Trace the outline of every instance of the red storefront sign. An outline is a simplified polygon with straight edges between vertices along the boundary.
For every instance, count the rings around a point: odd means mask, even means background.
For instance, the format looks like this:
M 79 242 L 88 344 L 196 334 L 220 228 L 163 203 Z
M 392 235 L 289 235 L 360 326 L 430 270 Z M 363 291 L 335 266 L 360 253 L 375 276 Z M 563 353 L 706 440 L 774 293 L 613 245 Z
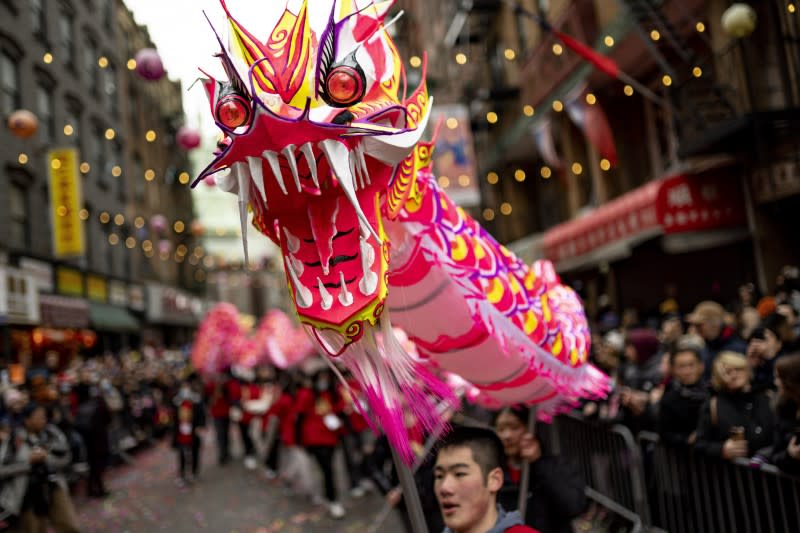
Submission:
M 681 174 L 654 181 L 627 193 L 603 205 L 584 217 L 557 225 L 544 234 L 544 248 L 546 257 L 556 262 L 581 256 L 622 240 L 665 234 L 709 230 L 741 226 L 746 223 L 743 197 L 737 180 L 725 175 L 703 176 Z

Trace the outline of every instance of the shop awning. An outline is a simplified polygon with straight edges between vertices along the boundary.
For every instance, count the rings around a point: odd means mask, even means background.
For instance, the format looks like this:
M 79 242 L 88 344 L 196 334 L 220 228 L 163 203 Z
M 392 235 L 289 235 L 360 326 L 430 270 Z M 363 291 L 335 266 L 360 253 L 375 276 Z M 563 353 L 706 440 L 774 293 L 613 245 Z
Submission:
M 119 332 L 121 333 L 138 331 L 141 327 L 140 322 L 129 312 L 124 308 L 106 304 L 91 303 L 89 310 L 90 320 L 93 328 L 99 331 Z
M 39 298 L 42 325 L 55 328 L 67 328 L 78 329 L 87 328 L 89 324 L 89 305 L 87 300 L 79 298 L 42 294 Z
M 662 235 L 740 227 L 746 224 L 744 204 L 738 178 L 720 173 L 712 176 L 681 173 L 650 182 L 603 205 L 581 218 L 557 225 L 544 233 L 544 255 L 555 262 L 558 269 L 568 270 L 587 264 L 602 261 L 611 261 L 627 256 L 633 246 L 651 238 Z

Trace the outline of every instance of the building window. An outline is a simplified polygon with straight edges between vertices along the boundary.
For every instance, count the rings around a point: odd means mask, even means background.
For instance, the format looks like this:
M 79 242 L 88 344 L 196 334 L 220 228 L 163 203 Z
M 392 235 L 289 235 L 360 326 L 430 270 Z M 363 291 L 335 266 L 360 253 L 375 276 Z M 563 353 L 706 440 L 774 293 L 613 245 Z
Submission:
M 59 34 L 61 54 L 66 65 L 70 68 L 74 68 L 75 64 L 74 16 L 66 11 L 62 11 L 59 20 Z
M 4 50 L 0 55 L 0 75 L 2 106 L 2 112 L 4 116 L 8 116 L 20 107 L 19 75 L 15 59 Z
M 103 77 L 103 88 L 107 98 L 106 100 L 107 108 L 112 115 L 117 116 L 118 111 L 117 92 L 117 76 L 116 71 L 113 65 L 109 64 L 104 70 Z
M 29 249 L 30 241 L 30 228 L 28 222 L 28 201 L 27 188 L 11 180 L 9 188 L 9 230 L 10 246 L 20 249 Z
M 29 2 L 31 21 L 32 33 L 43 41 L 46 37 L 47 30 L 46 19 L 46 12 L 44 4 L 44 0 L 28 0 Z
M 115 246 L 112 246 L 109 241 L 110 236 L 113 232 L 111 227 L 111 223 L 103 225 L 104 242 L 102 247 L 103 251 L 103 262 L 102 269 L 104 273 L 111 274 L 113 270 L 113 259 Z
M 142 203 L 145 198 L 145 183 L 143 165 L 141 159 L 138 155 L 133 155 L 131 174 L 133 180 L 135 201 L 138 203 Z
M 53 110 L 53 98 L 51 89 L 48 85 L 38 84 L 36 90 L 36 98 L 40 124 L 44 127 L 40 128 L 42 140 L 49 142 L 55 139 L 55 118 Z
M 114 20 L 114 8 L 115 0 L 105 0 L 104 7 L 104 11 L 105 27 L 111 29 L 115 27 Z
M 90 86 L 95 94 L 97 93 L 98 85 L 97 75 L 98 67 L 97 60 L 98 62 L 98 56 L 97 47 L 93 40 L 87 39 L 84 50 L 84 69 Z
M 96 173 L 99 185 L 107 187 L 109 181 L 110 169 L 106 155 L 104 129 L 98 124 L 96 124 L 94 134 L 92 137 L 95 139 L 94 144 L 94 151 L 92 154 L 93 161 L 92 165 L 97 171 Z
M 135 89 L 135 84 L 130 84 L 128 92 L 127 105 L 129 113 L 129 117 L 131 128 L 134 130 L 138 129 L 140 116 L 139 115 L 139 102 L 138 95 Z
M 78 144 L 78 139 L 80 139 L 80 116 L 78 111 L 68 103 L 68 106 L 65 112 L 65 131 L 71 131 L 71 134 L 67 136 L 73 144 Z M 66 128 L 68 125 L 71 129 Z

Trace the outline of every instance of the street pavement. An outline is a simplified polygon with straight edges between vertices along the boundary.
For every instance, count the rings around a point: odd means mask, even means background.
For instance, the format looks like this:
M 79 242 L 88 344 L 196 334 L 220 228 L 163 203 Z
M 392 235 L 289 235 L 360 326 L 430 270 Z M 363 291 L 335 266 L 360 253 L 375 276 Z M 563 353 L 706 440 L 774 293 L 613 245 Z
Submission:
M 321 532 L 365 533 L 381 510 L 384 500 L 379 494 L 369 494 L 361 499 L 344 499 L 347 516 L 339 521 L 328 517 L 326 508 L 311 503 L 305 498 L 288 496 L 277 482 L 269 482 L 261 471 L 247 471 L 238 460 L 224 467 L 216 466 L 216 453 L 210 441 L 213 435 L 206 435 L 200 478 L 195 484 L 180 489 L 176 482 L 177 459 L 174 451 L 166 441 L 133 455 L 133 464 L 113 468 L 106 473 L 107 486 L 113 492 L 106 500 L 87 500 L 82 494 L 74 497 L 82 532 L 99 532 L 140 533 L 168 530 L 172 533 L 195 533 L 199 531 L 227 533 Z M 405 533 L 394 510 L 380 529 L 380 533 Z

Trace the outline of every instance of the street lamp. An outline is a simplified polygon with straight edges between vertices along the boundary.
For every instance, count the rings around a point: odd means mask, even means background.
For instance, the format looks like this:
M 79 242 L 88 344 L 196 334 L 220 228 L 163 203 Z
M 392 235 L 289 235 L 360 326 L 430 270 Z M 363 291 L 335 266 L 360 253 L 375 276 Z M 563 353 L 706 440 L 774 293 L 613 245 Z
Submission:
M 748 4 L 738 2 L 731 5 L 722 15 L 721 20 L 723 30 L 730 36 L 737 38 L 741 38 L 749 36 L 755 29 L 757 21 L 757 16 L 755 10 Z

